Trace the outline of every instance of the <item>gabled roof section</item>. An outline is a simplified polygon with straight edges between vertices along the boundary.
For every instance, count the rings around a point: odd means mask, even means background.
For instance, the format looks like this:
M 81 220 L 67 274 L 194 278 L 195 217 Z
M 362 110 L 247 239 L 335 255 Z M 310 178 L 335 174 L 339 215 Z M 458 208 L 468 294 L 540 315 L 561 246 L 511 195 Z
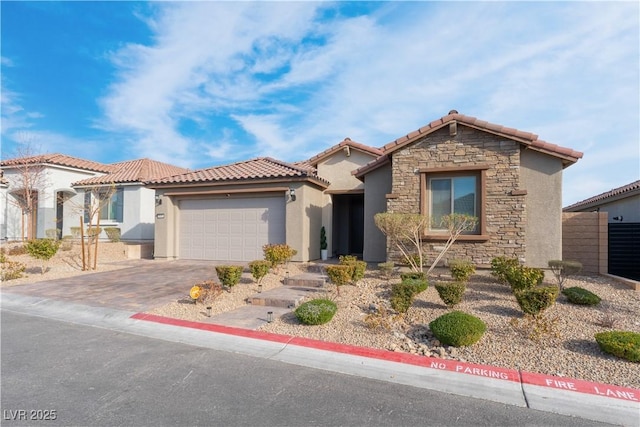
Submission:
M 300 163 L 306 163 L 312 166 L 316 165 L 321 161 L 340 151 L 345 149 L 345 147 L 356 150 L 361 151 L 372 156 L 377 157 L 383 154 L 382 150 L 372 147 L 353 141 L 348 137 L 339 143 L 329 148 L 305 161 Z
M 582 158 L 583 153 L 538 139 L 538 135 L 491 123 L 458 113 L 456 110 L 451 110 L 449 114 L 387 144 L 382 147 L 383 155 L 386 159 L 379 158 L 353 172 L 355 176 L 361 177 L 368 172 L 388 162 L 388 157 L 394 152 L 450 124 L 457 123 L 519 142 L 529 148 L 561 159 L 565 168 Z
M 640 180 L 605 192 L 563 208 L 563 211 L 572 212 L 578 211 L 585 208 L 594 207 L 609 202 L 632 196 L 637 194 L 640 195 Z
M 113 172 L 113 166 L 57 153 L 53 154 L 45 154 L 4 160 L 0 161 L 0 166 L 5 167 L 18 167 L 26 165 L 45 164 L 55 165 L 105 173 Z
M 327 181 L 317 176 L 313 168 L 296 165 L 266 157 L 262 157 L 236 163 L 192 171 L 159 179 L 150 180 L 145 183 L 152 186 L 158 185 L 185 184 L 205 184 L 254 182 L 258 180 L 287 179 L 294 180 L 302 180 L 309 179 L 327 185 Z
M 105 175 L 88 178 L 77 182 L 73 184 L 74 186 L 91 185 L 98 185 L 120 183 L 141 183 L 146 181 L 189 172 L 189 169 L 179 167 L 146 158 L 120 162 L 112 164 L 113 172 L 109 173 Z

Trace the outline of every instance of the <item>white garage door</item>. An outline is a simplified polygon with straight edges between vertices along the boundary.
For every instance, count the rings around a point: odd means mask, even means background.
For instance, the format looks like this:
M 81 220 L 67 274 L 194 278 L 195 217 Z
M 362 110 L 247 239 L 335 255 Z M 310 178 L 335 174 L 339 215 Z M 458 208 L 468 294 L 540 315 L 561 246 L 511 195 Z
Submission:
M 285 243 L 285 202 L 284 197 L 264 197 L 230 199 L 211 199 L 185 200 L 180 202 L 179 241 L 179 256 L 183 259 L 230 261 L 251 261 L 265 258 L 261 246 L 270 243 Z

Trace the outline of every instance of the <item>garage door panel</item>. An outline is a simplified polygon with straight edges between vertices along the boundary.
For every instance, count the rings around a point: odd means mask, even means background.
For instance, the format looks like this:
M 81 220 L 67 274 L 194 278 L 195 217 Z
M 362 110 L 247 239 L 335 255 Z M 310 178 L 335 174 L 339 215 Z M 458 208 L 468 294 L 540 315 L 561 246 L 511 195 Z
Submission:
M 201 259 L 237 261 L 249 261 L 263 258 L 262 246 L 269 243 L 281 243 L 285 241 L 285 203 L 283 197 L 228 199 L 212 199 L 184 200 L 180 202 L 180 216 L 179 243 L 180 257 L 184 259 Z

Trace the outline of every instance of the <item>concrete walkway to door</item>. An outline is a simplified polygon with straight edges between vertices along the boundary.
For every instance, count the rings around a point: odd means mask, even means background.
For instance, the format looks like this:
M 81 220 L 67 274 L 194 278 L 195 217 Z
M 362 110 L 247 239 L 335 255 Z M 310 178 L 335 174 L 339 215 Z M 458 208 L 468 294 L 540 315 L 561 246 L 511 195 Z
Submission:
M 3 293 L 12 293 L 56 300 L 69 301 L 91 306 L 107 307 L 116 309 L 140 312 L 170 303 L 187 296 L 190 288 L 196 283 L 216 278 L 215 263 L 210 262 L 181 260 L 170 261 L 137 260 L 127 262 L 133 265 L 123 269 L 92 273 L 88 272 L 79 276 L 14 286 L 1 289 Z

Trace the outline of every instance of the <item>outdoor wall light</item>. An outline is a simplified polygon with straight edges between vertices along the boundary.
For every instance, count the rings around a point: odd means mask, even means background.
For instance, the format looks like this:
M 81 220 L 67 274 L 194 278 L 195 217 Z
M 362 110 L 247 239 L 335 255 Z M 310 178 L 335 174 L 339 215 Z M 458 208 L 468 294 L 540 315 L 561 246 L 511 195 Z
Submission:
M 211 317 L 212 312 L 212 308 L 211 306 L 207 306 L 206 308 L 207 312 L 207 317 Z
M 258 293 L 261 293 L 263 289 L 263 285 L 262 284 L 258 284 Z
M 621 215 L 622 216 L 617 216 L 612 218 L 613 220 L 618 221 L 623 221 L 623 216 Z
M 295 201 L 296 199 L 295 189 L 291 188 L 289 188 L 289 194 L 291 201 Z
M 268 323 L 272 323 L 273 321 L 273 311 L 268 311 L 267 314 L 267 319 Z
M 162 199 L 160 195 L 155 195 L 155 205 L 158 206 L 162 204 Z

